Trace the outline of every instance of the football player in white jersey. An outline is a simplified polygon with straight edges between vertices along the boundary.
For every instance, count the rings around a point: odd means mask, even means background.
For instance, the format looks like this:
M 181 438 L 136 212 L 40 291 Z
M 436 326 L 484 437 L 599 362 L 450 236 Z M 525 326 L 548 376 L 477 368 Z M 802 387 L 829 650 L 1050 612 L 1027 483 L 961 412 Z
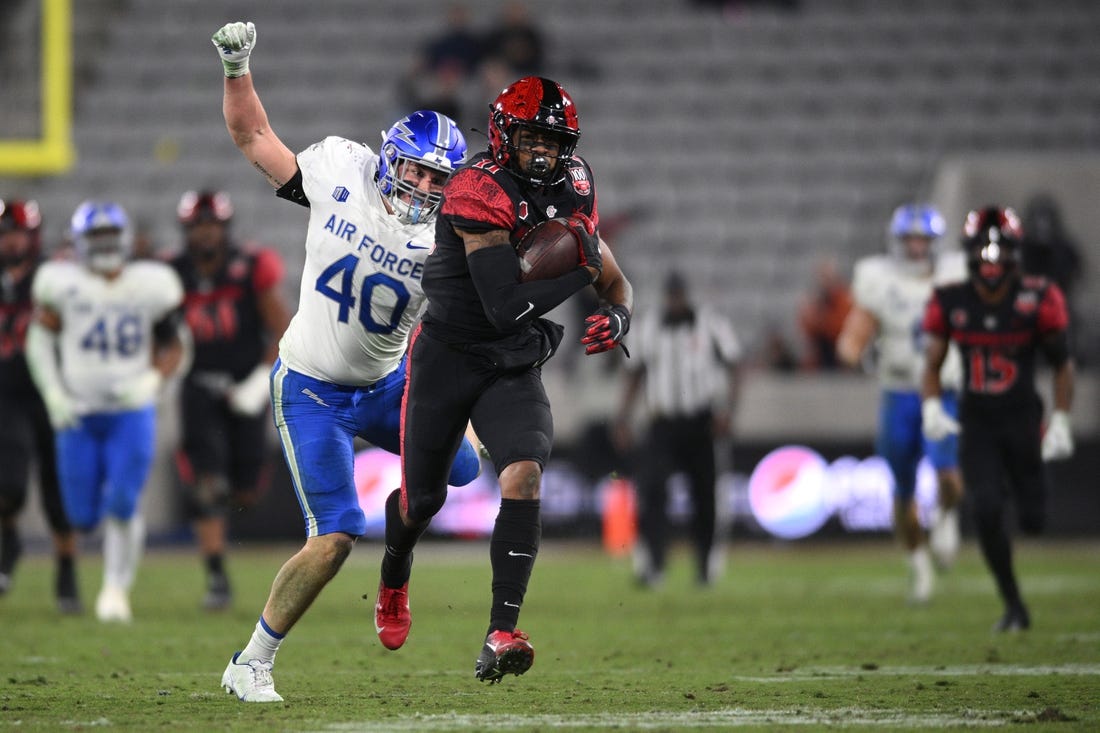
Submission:
M 129 595 L 145 538 L 139 505 L 140 493 L 147 479 L 155 453 L 155 403 L 160 384 L 180 366 L 184 352 L 179 310 L 183 296 L 182 284 L 168 265 L 152 261 L 128 261 L 133 232 L 125 211 L 114 202 L 82 202 L 72 217 L 71 232 L 78 260 L 48 262 L 39 269 L 31 286 L 36 318 L 28 330 L 26 352 L 30 369 L 55 429 L 58 472 L 64 506 L 73 526 L 88 533 L 103 521 L 104 580 L 94 609 L 100 621 L 131 621 Z
M 858 366 L 872 340 L 877 348 L 877 371 L 882 390 L 876 451 L 887 460 L 894 478 L 894 527 L 908 554 L 911 582 L 910 601 L 923 604 L 931 597 L 934 580 L 933 562 L 944 569 L 952 563 L 959 541 L 957 506 L 961 500 L 962 484 L 957 458 L 957 441 L 954 435 L 934 443 L 924 440 L 921 430 L 920 384 L 923 365 L 920 327 L 924 309 L 934 284 L 966 278 L 965 258 L 947 253 L 934 257 L 933 244 L 946 231 L 943 216 L 930 205 L 908 204 L 896 208 L 889 227 L 890 253 L 865 258 L 856 263 L 853 278 L 854 304 L 836 344 L 839 357 L 850 366 Z M 938 503 L 927 540 L 918 518 L 915 496 L 918 463 L 925 454 L 930 458 L 938 479 Z M 957 388 L 961 373 L 957 353 L 944 369 L 943 380 Z M 944 399 L 945 406 L 955 415 L 957 407 L 953 390 Z
M 400 405 L 404 390 L 408 336 L 426 305 L 421 283 L 423 263 L 434 242 L 434 220 L 444 182 L 466 159 L 466 143 L 452 119 L 432 111 L 418 111 L 396 122 L 384 136 L 378 154 L 364 144 L 330 136 L 296 155 L 274 134 L 252 81 L 248 60 L 257 40 L 253 23 L 235 22 L 225 25 L 212 36 L 225 71 L 223 111 L 231 137 L 246 159 L 260 171 L 281 197 L 310 208 L 298 309 L 280 343 L 279 357 L 272 374 L 272 396 L 275 421 L 305 522 L 306 545 L 280 569 L 249 643 L 232 657 L 222 677 L 222 687 L 245 702 L 281 702 L 270 674 L 279 644 L 340 567 L 367 526 L 358 500 L 353 474 L 353 441 L 356 436 L 396 454 L 400 451 Z M 467 439 L 452 464 L 449 484 L 465 485 L 480 473 L 480 458 Z

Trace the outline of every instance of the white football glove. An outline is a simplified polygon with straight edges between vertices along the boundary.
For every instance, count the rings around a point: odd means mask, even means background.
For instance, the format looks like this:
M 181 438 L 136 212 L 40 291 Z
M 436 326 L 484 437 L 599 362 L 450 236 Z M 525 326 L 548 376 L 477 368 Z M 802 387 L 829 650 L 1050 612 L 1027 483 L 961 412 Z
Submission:
M 1041 443 L 1041 456 L 1044 461 L 1062 460 L 1073 456 L 1074 446 L 1068 414 L 1062 410 L 1054 410 L 1051 415 Z
M 111 390 L 111 397 L 118 406 L 127 409 L 136 409 L 144 407 L 154 402 L 163 380 L 161 373 L 154 368 L 150 368 L 137 376 L 129 378 L 113 386 Z
M 929 397 L 924 399 L 921 406 L 922 420 L 922 430 L 925 437 L 930 441 L 937 442 L 952 434 L 957 434 L 960 430 L 960 424 L 946 412 L 939 397 Z
M 256 31 L 253 22 L 233 22 L 225 25 L 212 35 L 212 42 L 218 49 L 222 60 L 225 76 L 231 78 L 243 76 L 249 73 L 249 57 L 256 44 Z
M 41 396 L 46 407 L 51 426 L 57 431 L 75 427 L 79 422 L 79 416 L 76 411 L 76 406 L 71 398 L 62 390 L 49 390 Z
M 259 416 L 265 411 L 270 403 L 270 379 L 271 365 L 260 364 L 244 379 L 230 387 L 227 394 L 227 400 L 231 410 L 243 416 Z

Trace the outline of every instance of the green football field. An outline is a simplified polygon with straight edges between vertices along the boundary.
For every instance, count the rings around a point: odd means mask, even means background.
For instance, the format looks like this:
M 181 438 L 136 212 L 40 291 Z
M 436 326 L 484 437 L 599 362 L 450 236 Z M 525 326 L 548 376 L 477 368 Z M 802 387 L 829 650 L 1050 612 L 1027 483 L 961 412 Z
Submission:
M 475 680 L 472 668 L 487 625 L 489 571 L 485 543 L 426 543 L 419 549 L 411 589 L 414 624 L 405 648 L 387 652 L 375 638 L 371 615 L 381 546 L 361 542 L 344 569 L 288 638 L 276 659 L 275 680 L 285 704 L 243 704 L 219 688 L 220 675 L 231 653 L 247 641 L 275 571 L 296 546 L 240 546 L 230 558 L 238 598 L 233 611 L 214 615 L 199 610 L 202 578 L 197 560 L 184 549 L 153 549 L 147 554 L 133 596 L 134 624 L 106 627 L 90 616 L 63 619 L 52 609 L 50 558 L 33 554 L 21 565 L 12 591 L 0 601 L 0 731 L 53 730 L 215 731 L 684 730 L 948 729 L 999 728 L 1033 731 L 1100 731 L 1100 542 L 1017 542 L 1018 571 L 1034 618 L 1031 632 L 996 636 L 989 631 L 1001 609 L 972 540 L 928 607 L 905 605 L 905 565 L 893 542 L 884 538 L 846 542 L 732 543 L 723 579 L 707 591 L 694 588 L 685 554 L 676 555 L 664 589 L 654 592 L 633 588 L 628 559 L 608 557 L 593 544 L 545 542 L 520 623 L 537 649 L 530 672 L 490 687 Z M 99 584 L 99 560 L 89 554 L 80 565 L 82 592 L 90 608 Z

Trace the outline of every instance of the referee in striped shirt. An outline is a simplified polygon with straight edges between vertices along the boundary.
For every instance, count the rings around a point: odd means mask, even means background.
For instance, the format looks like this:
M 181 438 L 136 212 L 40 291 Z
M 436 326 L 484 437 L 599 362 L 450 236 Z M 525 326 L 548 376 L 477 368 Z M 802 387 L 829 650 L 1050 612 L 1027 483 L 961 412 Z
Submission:
M 627 363 L 627 379 L 613 430 L 616 446 L 624 455 L 633 452 L 638 495 L 640 543 L 635 552 L 635 570 L 639 584 L 657 588 L 663 581 L 669 535 L 668 480 L 675 472 L 684 472 L 688 480 L 693 510 L 690 527 L 697 583 L 706 586 L 713 580 L 716 563 L 712 557 L 716 532 L 716 467 L 715 440 L 729 437 L 738 389 L 741 346 L 729 320 L 706 307 L 696 307 L 688 297 L 686 281 L 680 273 L 672 272 L 665 281 L 662 309 L 641 314 L 632 330 L 632 358 Z M 643 392 L 651 415 L 645 439 L 636 446 L 631 429 L 633 409 Z

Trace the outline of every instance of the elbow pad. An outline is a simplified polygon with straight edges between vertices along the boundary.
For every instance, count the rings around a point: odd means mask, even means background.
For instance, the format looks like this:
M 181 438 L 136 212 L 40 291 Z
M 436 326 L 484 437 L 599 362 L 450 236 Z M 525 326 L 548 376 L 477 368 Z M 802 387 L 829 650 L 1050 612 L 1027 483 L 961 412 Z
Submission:
M 591 282 L 590 274 L 583 266 L 554 279 L 519 283 L 519 263 L 514 251 L 510 246 L 498 245 L 477 250 L 468 255 L 467 262 L 471 277 L 480 298 L 487 317 L 494 327 L 505 332 L 515 330 L 549 311 Z

